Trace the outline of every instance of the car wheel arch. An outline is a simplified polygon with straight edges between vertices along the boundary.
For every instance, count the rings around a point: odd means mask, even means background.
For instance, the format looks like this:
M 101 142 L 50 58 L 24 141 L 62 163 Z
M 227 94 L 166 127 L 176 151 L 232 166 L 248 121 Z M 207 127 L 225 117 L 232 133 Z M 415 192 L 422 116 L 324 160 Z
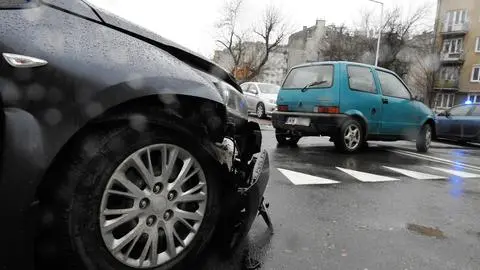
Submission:
M 191 135 L 193 129 L 199 141 L 209 134 L 207 128 L 199 126 L 195 120 L 182 118 L 176 106 L 160 108 L 162 104 L 160 95 L 150 95 L 130 100 L 112 107 L 100 115 L 90 120 L 70 137 L 57 152 L 51 162 L 47 165 L 44 173 L 39 180 L 36 190 L 36 198 L 41 197 L 42 189 L 45 186 L 49 186 L 47 182 L 56 167 L 61 165 L 69 154 L 71 148 L 80 140 L 88 135 L 93 130 L 117 126 L 127 123 L 134 128 L 139 128 L 131 125 L 134 120 L 141 121 L 146 120 L 154 124 L 173 131 Z M 194 100 L 199 107 L 201 104 L 216 103 L 207 99 L 203 99 L 195 97 L 189 97 L 178 95 L 170 95 L 169 99 L 174 98 L 178 100 L 178 104 L 186 104 L 188 99 Z M 210 155 L 214 156 L 214 149 L 209 145 L 203 145 L 205 149 Z M 219 116 L 224 117 L 226 113 L 224 108 L 223 113 L 219 112 Z M 167 124 L 175 122 L 175 126 Z M 160 119 L 165 120 L 164 122 L 157 121 Z M 224 107 L 217 106 L 219 109 Z M 215 136 L 221 136 L 217 133 Z
M 362 127 L 364 134 L 364 138 L 367 139 L 368 135 L 368 123 L 366 119 L 361 112 L 355 110 L 353 111 L 347 111 L 345 114 L 349 116 L 349 117 L 359 121 L 362 126 Z
M 420 128 L 427 124 L 430 124 L 432 129 L 432 138 L 436 139 L 437 134 L 436 133 L 436 125 L 435 121 L 431 118 L 428 118 L 421 126 Z

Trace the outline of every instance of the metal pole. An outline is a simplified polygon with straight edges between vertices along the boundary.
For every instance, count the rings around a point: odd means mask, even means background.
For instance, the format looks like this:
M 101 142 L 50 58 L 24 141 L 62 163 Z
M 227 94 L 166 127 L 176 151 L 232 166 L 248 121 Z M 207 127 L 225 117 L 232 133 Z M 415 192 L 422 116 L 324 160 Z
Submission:
M 376 55 L 375 66 L 378 66 L 379 56 L 380 52 L 381 36 L 383 28 L 383 19 L 384 5 L 383 3 L 379 3 L 381 4 L 381 12 L 380 21 L 380 25 L 378 33 L 378 37 L 377 48 Z
M 375 66 L 378 66 L 379 57 L 381 40 L 381 36 L 383 28 L 383 18 L 384 6 L 383 2 L 378 1 L 374 0 L 368 0 L 370 1 L 381 5 L 381 9 L 380 24 L 378 32 L 378 38 L 377 45 L 375 62 Z

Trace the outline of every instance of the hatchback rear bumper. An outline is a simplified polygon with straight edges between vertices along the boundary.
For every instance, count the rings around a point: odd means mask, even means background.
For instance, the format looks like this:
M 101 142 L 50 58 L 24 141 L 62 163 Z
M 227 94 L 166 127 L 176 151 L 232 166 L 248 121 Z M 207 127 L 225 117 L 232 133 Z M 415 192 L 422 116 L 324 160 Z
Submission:
M 343 114 L 310 113 L 298 112 L 283 112 L 275 111 L 272 115 L 272 123 L 275 128 L 292 132 L 294 132 L 303 136 L 315 136 L 319 135 L 326 136 L 334 136 L 338 130 L 344 122 L 348 117 L 347 115 Z M 286 124 L 288 117 L 297 117 L 306 118 L 310 119 L 310 126 L 288 125 Z

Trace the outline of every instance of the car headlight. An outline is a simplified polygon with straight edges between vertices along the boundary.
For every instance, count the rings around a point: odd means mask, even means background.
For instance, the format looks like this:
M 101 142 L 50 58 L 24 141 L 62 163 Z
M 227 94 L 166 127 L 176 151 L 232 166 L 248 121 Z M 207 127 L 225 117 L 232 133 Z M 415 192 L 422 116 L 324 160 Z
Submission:
M 274 104 L 276 104 L 276 99 L 271 99 L 270 98 L 269 103 Z
M 218 80 L 215 84 L 221 96 L 228 111 L 234 114 L 238 114 L 243 117 L 248 117 L 248 110 L 247 103 L 246 99 L 242 93 L 229 84 Z

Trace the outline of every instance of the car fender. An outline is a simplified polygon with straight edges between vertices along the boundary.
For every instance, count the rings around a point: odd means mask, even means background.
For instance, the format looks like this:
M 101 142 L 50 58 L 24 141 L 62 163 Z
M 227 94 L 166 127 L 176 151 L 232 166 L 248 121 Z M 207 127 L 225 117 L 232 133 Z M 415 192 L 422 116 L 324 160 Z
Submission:
M 25 161 L 25 168 L 32 168 L 32 174 L 26 183 L 34 184 L 39 181 L 48 165 L 72 136 L 90 122 L 98 119 L 105 113 L 130 101 L 146 97 L 153 99 L 158 99 L 158 104 L 163 104 L 174 114 L 178 116 L 174 111 L 180 108 L 181 99 L 176 97 L 184 96 L 206 100 L 219 104 L 219 108 L 223 107 L 220 95 L 214 87 L 194 80 L 181 80 L 158 77 L 141 79 L 141 88 L 134 87 L 140 85 L 140 81 L 122 83 L 97 92 L 81 104 L 64 104 L 53 110 L 45 109 L 44 119 L 39 119 L 29 112 L 20 108 L 5 108 L 5 145 L 4 154 L 10 153 L 12 158 L 3 159 L 3 168 L 13 169 L 11 162 L 18 164 Z M 6 179 L 10 179 L 9 170 L 2 170 L 2 183 Z M 47 118 L 62 118 L 56 124 Z
M 173 79 L 157 78 L 144 79 L 142 89 L 135 89 L 130 82 L 117 85 L 99 92 L 81 106 L 70 105 L 59 108 L 56 113 L 63 116 L 65 120 L 53 125 L 46 123 L 44 119 L 39 119 L 29 112 L 21 108 L 4 108 L 4 144 L 0 185 L 0 209 L 10 221 L 8 229 L 14 239 L 5 239 L 6 243 L 13 241 L 17 243 L 18 250 L 11 249 L 12 254 L 21 254 L 27 250 L 33 251 L 33 247 L 31 242 L 33 230 L 27 224 L 34 224 L 35 221 L 30 214 L 35 198 L 37 188 L 54 159 L 68 141 L 84 127 L 102 117 L 102 115 L 116 108 L 121 108 L 123 104 L 143 98 L 155 98 L 167 105 L 169 110 L 176 115 L 175 111 L 182 99 L 177 97 L 191 97 L 210 101 L 220 104 L 219 108 L 223 107 L 220 96 L 213 87 L 193 81 L 177 81 Z M 31 265 L 27 259 L 21 269 L 31 269 Z M 19 189 L 23 192 L 11 192 Z M 66 119 L 68 116 L 77 120 Z
M 46 164 L 44 158 L 43 137 L 41 127 L 38 121 L 29 113 L 20 109 L 4 109 L 4 127 L 9 131 L 4 134 L 4 144 L 2 164 L 2 176 L 0 180 L 0 210 L 3 214 L 3 218 L 10 221 L 1 226 L 10 233 L 4 235 L 3 241 L 9 245 L 0 251 L 7 256 L 18 254 L 26 254 L 27 259 L 33 252 L 33 247 L 31 239 L 34 237 L 32 228 L 36 221 L 34 217 L 30 212 L 31 204 L 35 195 L 35 189 L 29 188 L 34 184 L 44 168 Z M 33 269 L 33 260 L 28 259 L 26 260 L 5 260 L 1 265 L 7 269 Z M 19 171 L 23 172 L 21 174 L 17 173 Z
M 352 109 L 345 112 L 343 113 L 351 117 L 356 118 L 362 122 L 362 125 L 364 125 L 364 129 L 365 133 L 367 133 L 368 129 L 368 121 L 366 117 L 365 117 L 361 111 L 353 109 Z M 367 134 L 365 134 L 366 137 Z
M 436 138 L 437 134 L 436 125 L 435 117 L 432 115 L 427 115 L 421 122 L 421 124 L 419 128 L 419 131 L 426 123 L 430 123 L 432 126 L 433 138 Z

